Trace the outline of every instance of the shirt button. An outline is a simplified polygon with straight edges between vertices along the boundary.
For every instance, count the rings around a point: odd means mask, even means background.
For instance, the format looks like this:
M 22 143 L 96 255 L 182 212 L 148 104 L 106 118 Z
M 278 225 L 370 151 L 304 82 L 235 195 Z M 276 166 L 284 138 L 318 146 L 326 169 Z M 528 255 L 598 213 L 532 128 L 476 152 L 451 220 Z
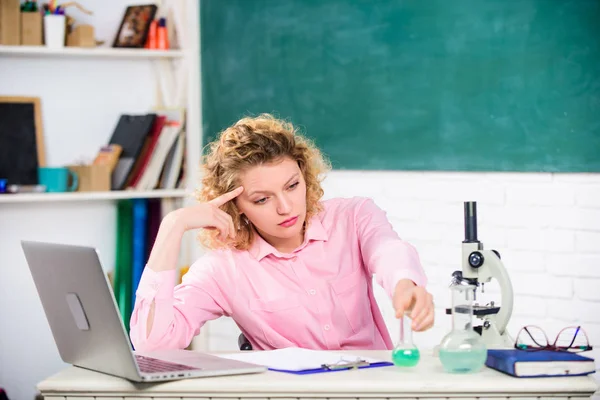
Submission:
M 330 325 L 326 324 L 324 327 L 325 330 L 328 331 L 330 330 Z
M 309 292 L 311 295 L 315 295 L 316 294 L 316 290 L 312 289 L 310 289 Z

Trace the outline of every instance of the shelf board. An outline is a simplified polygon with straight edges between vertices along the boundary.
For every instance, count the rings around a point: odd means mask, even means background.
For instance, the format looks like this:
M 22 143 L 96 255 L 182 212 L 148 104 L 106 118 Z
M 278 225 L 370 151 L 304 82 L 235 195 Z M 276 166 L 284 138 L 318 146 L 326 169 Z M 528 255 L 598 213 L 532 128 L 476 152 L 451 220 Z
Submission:
M 20 203 L 43 202 L 83 201 L 98 201 L 144 198 L 182 198 L 190 196 L 190 193 L 182 189 L 177 189 L 173 190 L 160 190 L 144 191 L 124 190 L 100 192 L 84 192 L 62 193 L 33 193 L 11 194 L 0 194 L 0 203 Z
M 105 47 L 87 48 L 80 47 L 48 48 L 44 46 L 12 46 L 0 45 L 0 56 L 21 56 L 34 57 L 38 56 L 67 57 L 89 57 L 110 58 L 133 59 L 179 58 L 183 58 L 184 52 L 181 50 L 156 50 L 138 49 L 116 48 Z

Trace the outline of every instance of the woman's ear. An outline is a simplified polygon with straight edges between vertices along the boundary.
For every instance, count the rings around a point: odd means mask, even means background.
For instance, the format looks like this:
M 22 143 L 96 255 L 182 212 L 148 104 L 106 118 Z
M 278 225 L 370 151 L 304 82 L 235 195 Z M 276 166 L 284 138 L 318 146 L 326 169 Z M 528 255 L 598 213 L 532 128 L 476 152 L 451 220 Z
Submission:
M 234 203 L 236 211 L 237 211 L 238 215 L 243 215 L 243 211 L 240 206 L 239 201 L 236 197 L 235 202 L 235 203 Z
M 234 212 L 237 212 L 239 216 L 240 215 L 243 213 L 240 209 L 238 199 L 236 198 L 231 201 L 233 206 Z

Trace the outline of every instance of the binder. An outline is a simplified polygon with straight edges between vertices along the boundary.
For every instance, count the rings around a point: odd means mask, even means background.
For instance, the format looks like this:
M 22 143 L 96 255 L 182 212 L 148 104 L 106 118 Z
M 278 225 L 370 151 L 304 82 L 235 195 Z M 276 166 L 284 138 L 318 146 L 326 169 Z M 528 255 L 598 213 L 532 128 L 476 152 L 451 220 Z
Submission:
M 146 262 L 147 228 L 147 199 L 137 198 L 139 199 L 132 199 L 132 256 L 132 273 L 131 304 L 135 305 L 136 293 Z
M 118 122 L 110 139 L 109 144 L 117 144 L 121 146 L 122 152 L 112 175 L 111 189 L 116 190 L 125 189 L 125 184 L 134 166 L 135 162 L 139 157 L 147 138 L 158 115 L 152 113 L 141 115 L 134 115 L 124 114 L 120 116 Z
M 132 248 L 133 212 L 132 203 L 128 200 L 121 200 L 117 202 L 116 245 L 115 275 L 114 280 L 114 293 L 122 320 L 128 335 L 130 330 L 130 319 L 133 307 L 132 298 L 132 258 L 133 260 Z

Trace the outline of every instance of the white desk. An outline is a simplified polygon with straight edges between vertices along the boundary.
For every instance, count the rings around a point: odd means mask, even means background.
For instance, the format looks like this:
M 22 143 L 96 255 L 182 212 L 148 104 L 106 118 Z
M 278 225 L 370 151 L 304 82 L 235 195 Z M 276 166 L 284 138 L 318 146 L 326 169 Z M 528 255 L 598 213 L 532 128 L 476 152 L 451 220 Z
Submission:
M 466 398 L 574 398 L 589 398 L 598 388 L 592 376 L 582 377 L 517 379 L 487 368 L 477 374 L 467 375 L 445 374 L 438 359 L 425 354 L 417 367 L 410 369 L 401 369 L 394 366 L 357 370 L 350 370 L 308 375 L 296 375 L 269 371 L 264 373 L 225 377 L 191 379 L 155 384 L 136 384 L 126 380 L 74 367 L 70 367 L 39 383 L 38 388 L 47 400 L 93 398 L 102 399 L 147 398 L 163 398 L 270 399 L 318 399 L 341 398 L 363 399 L 368 398 L 426 398 L 430 399 L 455 397 Z M 362 351 L 353 353 L 390 360 L 390 352 Z

